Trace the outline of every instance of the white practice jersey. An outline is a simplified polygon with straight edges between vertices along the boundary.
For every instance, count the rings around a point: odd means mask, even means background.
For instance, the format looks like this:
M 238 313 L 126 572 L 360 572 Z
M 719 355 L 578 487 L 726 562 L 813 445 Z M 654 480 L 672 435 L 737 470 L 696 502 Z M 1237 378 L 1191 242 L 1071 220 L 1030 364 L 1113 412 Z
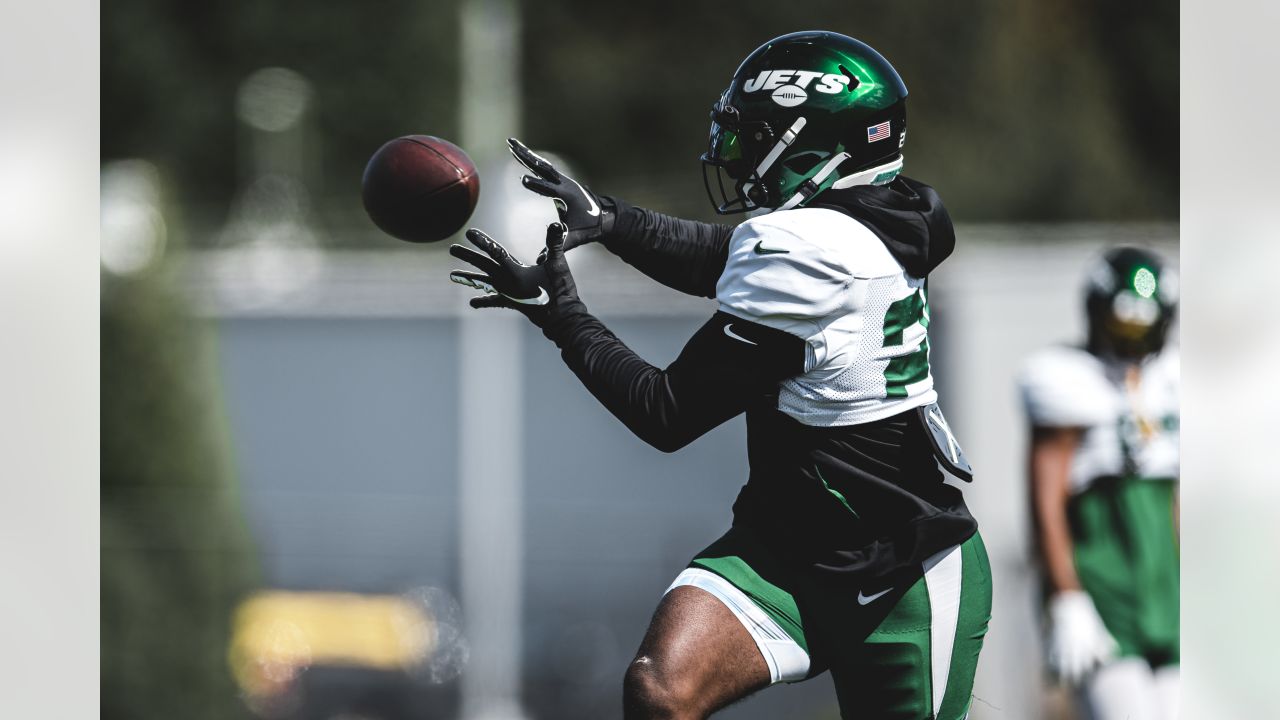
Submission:
M 807 343 L 804 373 L 780 384 L 779 410 L 804 424 L 815 426 L 845 426 L 882 419 L 937 400 L 928 363 L 928 312 L 924 278 L 910 277 L 877 236 L 860 222 L 840 212 L 816 207 L 769 213 L 740 224 L 731 236 L 727 264 L 717 286 L 717 298 L 722 312 L 796 335 Z
M 1177 478 L 1179 474 L 1179 366 L 1177 348 L 1169 348 L 1143 362 L 1136 377 L 1126 381 L 1126 366 L 1117 362 L 1107 362 L 1081 348 L 1058 346 L 1045 349 L 1029 358 L 1023 370 L 1020 384 L 1026 413 L 1032 425 L 1047 427 L 1077 427 L 1085 430 L 1072 462 L 1071 482 L 1074 493 L 1084 490 L 1097 478 L 1107 476 L 1135 476 L 1147 478 Z

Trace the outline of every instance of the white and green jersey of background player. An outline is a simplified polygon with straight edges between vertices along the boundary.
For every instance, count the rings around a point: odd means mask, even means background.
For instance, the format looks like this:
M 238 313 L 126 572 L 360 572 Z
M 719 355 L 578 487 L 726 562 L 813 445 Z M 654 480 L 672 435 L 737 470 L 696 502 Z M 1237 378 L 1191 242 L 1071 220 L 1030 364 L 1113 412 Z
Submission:
M 1177 348 L 1163 343 L 1176 300 L 1176 277 L 1171 269 L 1160 270 L 1122 248 L 1107 257 L 1130 261 L 1122 273 L 1096 269 L 1090 280 L 1090 349 L 1064 346 L 1047 348 L 1030 357 L 1022 373 L 1021 384 L 1027 417 L 1033 426 L 1075 428 L 1083 431 L 1071 462 L 1068 512 L 1077 575 L 1124 657 L 1144 657 L 1154 668 L 1179 662 L 1178 540 L 1176 498 L 1179 469 L 1179 366 Z M 1125 327 L 1150 329 L 1146 333 L 1130 330 L 1126 339 Z

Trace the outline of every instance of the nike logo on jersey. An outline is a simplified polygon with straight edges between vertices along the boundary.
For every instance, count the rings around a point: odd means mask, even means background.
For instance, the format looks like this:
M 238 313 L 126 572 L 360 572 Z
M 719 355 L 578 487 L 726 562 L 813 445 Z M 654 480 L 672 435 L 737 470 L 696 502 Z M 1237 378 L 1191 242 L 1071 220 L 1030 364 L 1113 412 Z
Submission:
M 724 333 L 728 336 L 736 340 L 753 345 L 757 345 L 759 344 L 734 333 L 731 328 L 731 324 L 726 324 L 723 329 Z
M 894 588 L 890 587 L 882 591 L 869 596 L 864 595 L 860 589 L 857 599 L 857 602 L 861 605 L 865 606 L 871 603 L 890 592 Z
M 763 241 L 758 241 L 754 247 L 754 252 L 759 255 L 778 254 L 782 254 L 789 253 L 789 250 L 763 247 Z

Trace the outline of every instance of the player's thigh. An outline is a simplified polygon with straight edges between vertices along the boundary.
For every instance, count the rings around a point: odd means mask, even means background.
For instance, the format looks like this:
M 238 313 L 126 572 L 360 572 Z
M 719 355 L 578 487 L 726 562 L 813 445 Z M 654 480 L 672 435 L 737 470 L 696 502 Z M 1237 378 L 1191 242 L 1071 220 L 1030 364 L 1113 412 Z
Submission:
M 718 597 L 699 587 L 685 585 L 672 588 L 662 599 L 627 675 L 624 702 L 627 717 L 673 716 L 701 717 L 770 684 L 770 672 L 752 636 L 739 619 Z
M 980 538 L 977 534 L 963 544 L 935 555 L 907 581 L 908 587 L 895 586 L 883 599 L 893 606 L 878 611 L 885 613 L 872 631 L 861 638 L 833 637 L 831 641 L 845 645 L 832 648 L 831 671 L 843 717 L 852 719 L 911 720 L 936 717 L 940 720 L 960 720 L 968 713 L 977 661 L 990 618 L 991 584 L 989 564 Z M 876 602 L 849 601 L 846 613 L 851 617 L 876 612 Z M 885 588 L 876 587 L 859 594 L 864 598 Z

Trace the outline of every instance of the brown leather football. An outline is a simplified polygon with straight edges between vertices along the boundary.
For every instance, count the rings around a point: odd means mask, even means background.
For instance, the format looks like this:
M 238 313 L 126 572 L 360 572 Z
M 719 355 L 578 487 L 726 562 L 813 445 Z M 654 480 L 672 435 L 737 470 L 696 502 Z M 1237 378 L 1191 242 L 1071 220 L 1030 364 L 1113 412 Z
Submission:
M 363 204 L 368 215 L 380 229 L 392 236 L 405 241 L 421 243 L 440 241 L 457 233 L 472 215 L 479 196 L 480 182 L 476 166 L 461 148 L 443 139 L 427 135 L 410 135 L 391 140 L 376 151 L 365 168 L 362 183 Z

